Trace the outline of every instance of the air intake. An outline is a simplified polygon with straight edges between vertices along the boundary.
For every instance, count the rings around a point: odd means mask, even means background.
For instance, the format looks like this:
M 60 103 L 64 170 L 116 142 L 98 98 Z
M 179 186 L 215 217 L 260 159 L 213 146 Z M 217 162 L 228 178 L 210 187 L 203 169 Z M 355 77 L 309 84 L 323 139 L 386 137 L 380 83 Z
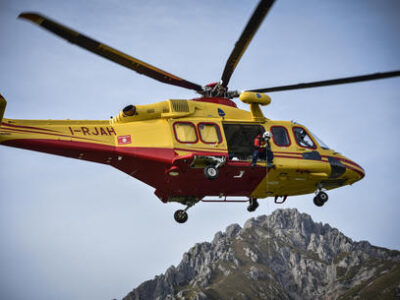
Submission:
M 171 111 L 176 112 L 190 113 L 189 112 L 189 105 L 187 100 L 170 100 L 171 106 Z

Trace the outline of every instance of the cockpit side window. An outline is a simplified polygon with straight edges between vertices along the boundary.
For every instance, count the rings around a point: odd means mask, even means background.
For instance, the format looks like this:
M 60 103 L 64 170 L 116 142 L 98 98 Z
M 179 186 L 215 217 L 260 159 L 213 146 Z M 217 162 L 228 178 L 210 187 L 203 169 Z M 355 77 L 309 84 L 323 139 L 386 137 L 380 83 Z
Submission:
M 297 144 L 301 147 L 315 149 L 316 147 L 315 143 L 305 129 L 301 127 L 293 127 L 293 131 Z
M 288 133 L 285 127 L 279 126 L 272 126 L 270 129 L 272 134 L 272 138 L 274 142 L 277 146 L 284 147 L 286 147 L 290 145 L 291 143 Z

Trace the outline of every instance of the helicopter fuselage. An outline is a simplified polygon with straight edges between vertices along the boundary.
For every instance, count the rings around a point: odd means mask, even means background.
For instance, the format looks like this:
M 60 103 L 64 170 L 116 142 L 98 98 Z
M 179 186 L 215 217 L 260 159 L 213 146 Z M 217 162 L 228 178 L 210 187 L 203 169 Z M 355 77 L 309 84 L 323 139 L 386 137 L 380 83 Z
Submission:
M 3 119 L 0 128 L 0 144 L 27 149 L 110 165 L 155 188 L 155 194 L 164 202 L 174 201 L 190 205 L 208 196 L 228 197 L 237 196 L 252 198 L 280 197 L 307 194 L 323 189 L 327 190 L 351 184 L 364 177 L 364 171 L 358 164 L 336 152 L 319 144 L 315 137 L 302 125 L 286 121 L 273 121 L 256 114 L 237 108 L 232 100 L 221 98 L 202 98 L 191 100 L 169 100 L 149 105 L 130 106 L 112 119 L 103 121 L 39 120 L 23 120 Z M 267 130 L 272 133 L 271 148 L 274 155 L 273 166 L 267 167 L 265 160 L 258 161 L 255 167 L 250 166 L 253 150 L 253 141 L 256 135 Z M 206 178 L 204 170 L 209 164 L 218 168 L 218 176 L 214 178 Z

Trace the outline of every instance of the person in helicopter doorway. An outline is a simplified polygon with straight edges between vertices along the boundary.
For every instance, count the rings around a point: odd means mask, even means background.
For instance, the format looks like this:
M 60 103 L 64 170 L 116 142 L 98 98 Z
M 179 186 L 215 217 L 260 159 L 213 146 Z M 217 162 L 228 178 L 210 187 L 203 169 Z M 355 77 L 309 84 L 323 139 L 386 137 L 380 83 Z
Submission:
M 273 165 L 273 153 L 271 150 L 270 142 L 271 134 L 269 131 L 266 131 L 262 134 L 258 134 L 254 140 L 254 147 L 255 149 L 253 153 L 253 157 L 251 165 L 252 167 L 256 165 L 258 159 L 267 160 L 267 167 L 272 167 Z

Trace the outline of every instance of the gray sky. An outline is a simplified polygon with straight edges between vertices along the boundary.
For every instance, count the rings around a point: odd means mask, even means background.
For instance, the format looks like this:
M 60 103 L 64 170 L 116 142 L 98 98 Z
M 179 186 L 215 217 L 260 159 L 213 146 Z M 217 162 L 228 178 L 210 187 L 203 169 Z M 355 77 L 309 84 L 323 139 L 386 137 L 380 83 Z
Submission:
M 289 198 L 286 204 L 280 206 L 263 199 L 256 213 L 247 213 L 246 204 L 199 204 L 189 210 L 189 221 L 183 225 L 175 224 L 173 213 L 181 205 L 161 203 L 154 195 L 151 188 L 121 172 L 107 166 L 7 147 L 0 148 L 0 299 L 109 299 L 124 296 L 134 287 L 180 261 L 183 253 L 197 242 L 210 241 L 215 233 L 233 222 L 241 224 L 250 217 L 268 213 L 279 207 L 294 207 L 311 215 L 314 220 L 330 223 L 355 240 L 369 240 L 372 244 L 400 250 L 399 217 L 400 206 L 397 191 L 399 163 L 398 156 L 399 141 L 397 117 L 399 112 L 400 82 L 399 78 L 372 82 L 291 92 L 271 93 L 272 104 L 262 110 L 271 119 L 300 121 L 320 136 L 328 145 L 362 165 L 368 175 L 356 185 L 329 192 L 330 200 L 323 208 L 313 206 L 312 195 Z M 0 0 L 0 91 L 8 101 L 5 117 L 27 119 L 106 119 L 116 114 L 127 104 L 145 104 L 172 98 L 189 98 L 196 96 L 190 91 L 165 85 L 130 71 L 70 44 L 27 22 L 15 19 L 21 11 L 37 11 L 136 57 L 191 81 L 203 84 L 219 80 L 226 60 L 257 2 L 252 1 L 189 0 L 151 1 L 100 1 Z M 230 85 L 234 89 L 248 89 L 400 69 L 400 2 L 396 0 L 282 1 L 275 4 L 234 73 Z

